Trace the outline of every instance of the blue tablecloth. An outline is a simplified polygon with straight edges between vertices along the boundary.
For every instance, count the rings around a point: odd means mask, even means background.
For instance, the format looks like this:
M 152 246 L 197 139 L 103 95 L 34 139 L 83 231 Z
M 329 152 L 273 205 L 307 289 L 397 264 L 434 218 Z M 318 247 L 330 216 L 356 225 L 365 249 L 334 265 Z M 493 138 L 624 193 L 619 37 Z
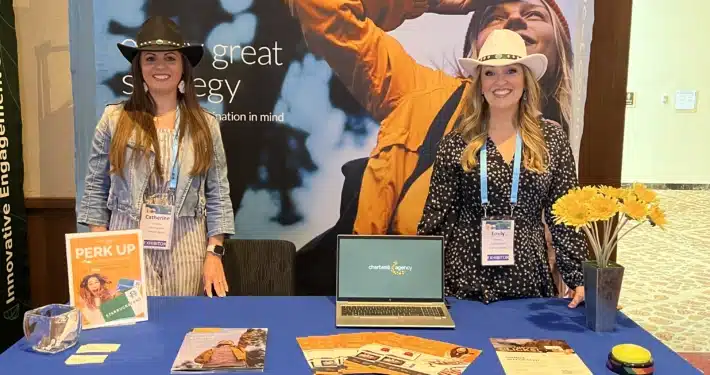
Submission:
M 372 331 L 376 329 L 336 329 L 334 325 L 334 299 L 325 297 L 288 297 L 168 298 L 149 298 L 149 321 L 129 326 L 88 330 L 82 332 L 78 346 L 57 355 L 46 355 L 30 352 L 22 339 L 0 356 L 0 374 L 104 374 L 108 375 L 169 374 L 171 366 L 186 333 L 194 327 L 269 328 L 265 369 L 264 374 L 309 374 L 310 370 L 296 341 L 296 337 L 362 331 Z M 456 300 L 452 300 L 451 313 L 457 325 L 455 330 L 388 330 L 457 344 L 483 350 L 482 354 L 464 373 L 493 375 L 505 374 L 488 338 L 539 338 L 564 339 L 571 345 L 594 374 L 612 374 L 604 367 L 608 352 L 615 344 L 632 343 L 644 346 L 651 351 L 656 360 L 656 375 L 701 374 L 696 369 L 620 312 L 617 331 L 610 333 L 596 333 L 584 328 L 584 308 L 568 309 L 563 299 L 528 299 L 498 302 L 487 306 L 480 303 Z M 63 362 L 82 345 L 89 343 L 116 343 L 121 345 L 120 349 L 110 355 L 103 365 L 66 366 Z

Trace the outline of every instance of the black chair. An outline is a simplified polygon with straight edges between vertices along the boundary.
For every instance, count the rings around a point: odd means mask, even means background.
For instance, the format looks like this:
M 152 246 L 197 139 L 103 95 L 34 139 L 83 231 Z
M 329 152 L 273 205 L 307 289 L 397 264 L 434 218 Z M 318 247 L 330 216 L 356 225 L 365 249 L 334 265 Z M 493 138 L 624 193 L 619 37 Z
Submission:
M 332 296 L 336 294 L 336 260 L 337 238 L 338 234 L 351 234 L 357 213 L 360 190 L 365 169 L 369 160 L 368 158 L 359 158 L 346 163 L 340 168 L 345 179 L 341 192 L 340 217 L 334 226 L 319 235 L 298 250 L 295 261 L 296 273 L 296 293 L 300 296 Z
M 256 296 L 290 296 L 295 295 L 295 274 L 294 265 L 296 250 L 295 245 L 289 241 L 264 239 L 260 240 L 238 239 L 229 239 L 224 241 L 225 253 L 223 260 L 225 275 L 229 288 L 228 295 L 233 296 L 251 295 Z

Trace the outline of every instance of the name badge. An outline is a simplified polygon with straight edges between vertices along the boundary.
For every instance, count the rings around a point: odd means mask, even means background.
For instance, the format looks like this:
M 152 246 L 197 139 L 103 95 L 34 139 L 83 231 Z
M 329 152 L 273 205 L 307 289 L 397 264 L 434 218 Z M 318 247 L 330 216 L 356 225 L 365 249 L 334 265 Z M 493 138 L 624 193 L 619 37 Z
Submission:
M 505 219 L 501 220 L 482 220 L 482 266 L 506 266 L 515 264 L 514 255 L 514 220 Z
M 141 229 L 144 242 L 144 248 L 154 250 L 171 250 L 172 233 L 174 217 L 174 206 L 168 205 L 148 204 L 144 204 L 141 211 L 140 229 Z

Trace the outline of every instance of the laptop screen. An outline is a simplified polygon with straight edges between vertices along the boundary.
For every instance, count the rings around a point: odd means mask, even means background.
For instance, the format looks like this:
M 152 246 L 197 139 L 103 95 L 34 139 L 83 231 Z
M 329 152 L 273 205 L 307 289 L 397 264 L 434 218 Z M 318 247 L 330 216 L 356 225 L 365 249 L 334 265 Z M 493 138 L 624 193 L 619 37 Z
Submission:
M 443 241 L 442 237 L 426 236 L 367 236 L 345 235 L 338 238 L 338 248 L 337 296 L 339 300 L 360 300 L 389 301 L 406 300 L 439 301 L 443 300 Z

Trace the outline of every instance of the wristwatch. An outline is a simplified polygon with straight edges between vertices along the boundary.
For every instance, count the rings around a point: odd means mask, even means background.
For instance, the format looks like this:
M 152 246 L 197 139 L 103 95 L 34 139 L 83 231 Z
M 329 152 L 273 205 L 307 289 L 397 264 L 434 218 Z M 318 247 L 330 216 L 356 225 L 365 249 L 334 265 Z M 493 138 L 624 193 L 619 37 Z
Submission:
M 220 257 L 222 257 L 223 256 L 225 252 L 225 248 L 223 246 L 219 245 L 210 245 L 207 247 L 207 251 L 214 254 Z

